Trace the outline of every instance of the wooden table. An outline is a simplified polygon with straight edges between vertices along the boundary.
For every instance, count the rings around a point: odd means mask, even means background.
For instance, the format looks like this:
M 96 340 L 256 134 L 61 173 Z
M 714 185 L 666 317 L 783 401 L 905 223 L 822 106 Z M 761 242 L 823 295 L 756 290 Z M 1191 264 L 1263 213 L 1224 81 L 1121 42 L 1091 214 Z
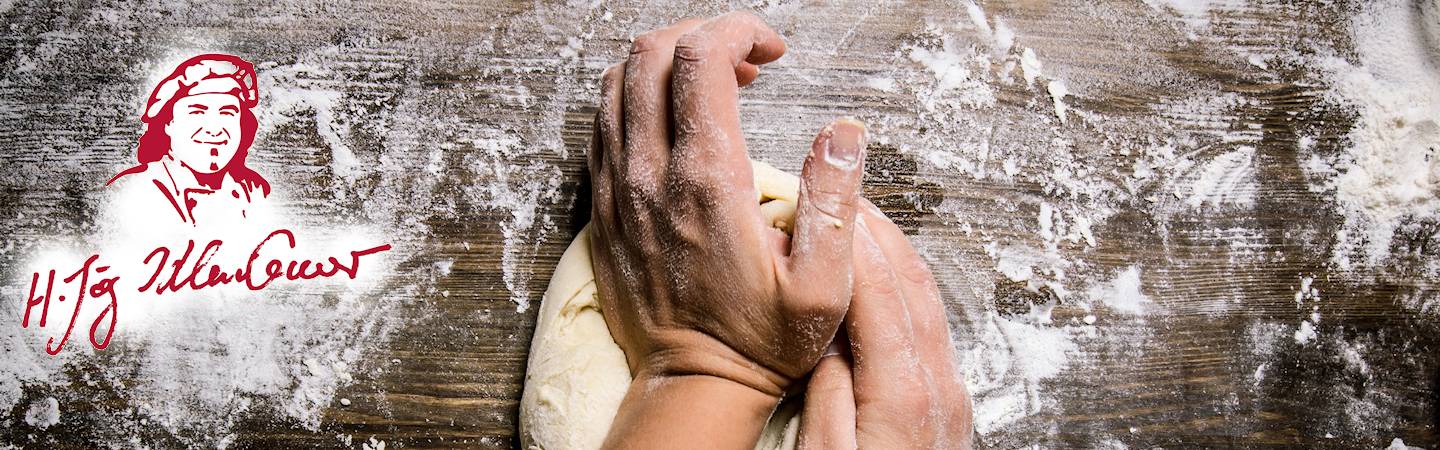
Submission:
M 763 1 L 752 6 L 789 40 L 790 52 L 741 95 L 752 155 L 795 172 L 814 132 L 835 116 L 855 115 L 873 125 L 865 193 L 900 222 L 932 265 L 949 305 L 958 347 L 983 380 L 971 380 L 980 406 L 1020 401 L 1013 418 L 992 422 L 979 441 L 987 448 L 1313 447 L 1381 448 L 1398 436 L 1411 445 L 1435 447 L 1438 320 L 1415 302 L 1434 297 L 1435 226 L 1401 239 L 1424 249 L 1373 267 L 1341 269 L 1329 260 L 1343 217 L 1325 192 L 1315 192 L 1298 162 L 1297 140 L 1308 136 L 1322 156 L 1342 153 L 1356 114 L 1326 99 L 1327 87 L 1312 67 L 1283 61 L 1320 46 L 1351 52 L 1345 26 L 1358 6 L 1261 1 L 1249 6 L 1212 6 L 1200 17 L 1135 2 L 985 1 L 989 26 L 999 17 L 1015 32 L 1015 48 L 996 52 L 959 2 L 860 2 L 835 6 Z M 285 394 L 260 395 L 224 429 L 170 429 L 139 421 L 123 383 L 86 383 L 86 374 L 126 367 L 123 350 L 74 363 L 60 385 L 34 384 L 1 421 L 0 440 L 26 448 L 88 448 L 132 435 L 151 447 L 210 446 L 231 433 L 236 448 L 358 447 L 374 438 L 392 448 L 515 447 L 517 409 L 537 304 L 557 260 L 588 214 L 584 166 L 600 70 L 624 56 L 631 36 L 682 17 L 718 14 L 730 6 L 632 2 L 377 1 L 277 2 L 18 2 L 0 12 L 0 174 L 0 274 L 20 280 L 24 253 L 52 236 L 94 233 L 104 180 L 132 160 L 139 112 L 150 86 L 180 58 L 205 51 L 231 52 L 258 63 L 261 80 L 261 130 L 251 161 L 272 180 L 299 224 L 351 221 L 386 230 L 400 260 L 373 298 L 386 314 L 364 320 L 381 331 L 347 343 L 361 352 L 352 382 L 343 382 L 313 428 L 269 404 Z M 1248 145 L 1250 176 L 1227 195 L 1249 198 L 1239 206 L 1186 207 L 1194 169 L 1159 167 L 1155 178 L 1140 180 L 1134 168 L 1168 140 L 1178 153 L 1199 165 Z M 998 271 L 1006 246 L 1043 250 L 1041 204 L 1053 206 L 1063 220 L 1092 217 L 1095 246 L 1058 239 L 1052 259 L 1032 261 L 1033 270 L 1063 266 L 1069 276 L 1035 275 L 1056 285 L 1033 290 Z M 1133 266 L 1151 303 L 1140 315 L 1125 314 L 1086 294 Z M 973 82 L 948 91 L 915 50 L 944 54 L 947 39 L 958 64 Z M 46 396 L 59 397 L 63 422 L 42 431 L 21 420 L 29 404 Z M 997 73 L 1027 47 L 1045 64 L 1038 86 L 1028 87 L 1018 66 L 1005 78 Z M 1062 99 L 1071 110 L 1060 123 L 1043 83 L 1062 79 L 1075 94 Z M 1322 315 L 1316 340 L 1302 344 L 1292 337 L 1317 304 Z M 1063 344 L 1060 360 L 1027 361 L 1027 345 Z M 1312 276 L 1322 298 L 1296 304 L 1300 278 Z M 1032 305 L 1055 304 L 1050 325 L 1030 322 Z M 988 91 L 993 103 L 949 104 Z M 1280 55 L 1264 67 L 1246 62 L 1248 55 Z

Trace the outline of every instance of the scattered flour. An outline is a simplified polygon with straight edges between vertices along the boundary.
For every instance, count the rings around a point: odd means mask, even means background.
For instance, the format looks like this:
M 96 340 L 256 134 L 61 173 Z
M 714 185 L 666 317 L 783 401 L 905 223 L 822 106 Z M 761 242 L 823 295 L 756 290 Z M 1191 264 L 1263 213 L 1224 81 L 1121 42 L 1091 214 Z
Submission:
M 1319 299 L 1319 292 L 1318 288 L 1313 288 L 1312 285 L 1314 281 L 1314 278 L 1309 276 L 1303 276 L 1301 279 L 1299 288 L 1295 294 L 1295 300 L 1298 306 L 1302 304 L 1305 299 Z
M 1186 202 L 1191 208 L 1217 208 L 1223 206 L 1248 207 L 1254 205 L 1254 197 L 1258 188 L 1255 178 L 1254 160 L 1255 148 L 1248 146 L 1240 146 L 1235 149 L 1217 156 L 1199 168 L 1190 183 L 1191 192 Z
M 1063 81 L 1059 80 L 1051 80 L 1047 86 L 1047 90 L 1052 99 L 1056 115 L 1063 124 L 1067 121 L 1066 113 L 1068 109 L 1064 101 L 1064 97 L 1070 94 L 1070 92 Z
M 362 450 L 384 450 L 388 447 L 386 441 L 378 439 L 372 436 L 366 441 L 362 443 Z
M 1027 86 L 1033 86 L 1036 79 L 1042 75 L 1043 65 L 1032 48 L 1025 48 L 1022 53 L 1021 60 L 1022 75 L 1026 82 Z
M 889 93 L 893 93 L 898 91 L 897 83 L 895 79 L 888 77 L 874 77 L 866 80 L 866 86 L 876 90 Z
M 1317 338 L 1317 331 L 1309 320 L 1303 320 L 1298 327 L 1294 334 L 1294 340 L 1299 344 L 1306 344 Z
M 1406 445 L 1402 439 L 1397 437 L 1392 440 L 1388 447 L 1383 450 L 1426 450 L 1423 448 Z
M 560 197 L 559 190 L 563 177 L 558 168 L 539 157 L 545 148 L 525 144 L 518 136 L 499 130 L 488 129 L 475 131 L 480 135 L 469 138 L 476 152 L 468 152 L 466 158 L 471 171 L 489 182 L 466 186 L 465 191 L 478 205 L 507 214 L 499 223 L 503 235 L 502 262 L 502 278 L 520 313 L 529 309 L 532 293 L 529 286 L 533 277 L 533 270 L 525 262 L 534 255 L 543 242 L 540 238 L 556 228 L 550 216 L 541 211 L 541 206 Z
M 944 108 L 967 107 L 990 107 L 996 102 L 994 89 L 974 72 L 978 55 L 951 36 L 940 32 L 932 27 L 929 32 L 939 35 L 941 39 L 940 49 L 933 49 L 928 47 L 911 45 L 906 47 L 905 51 L 909 58 L 923 67 L 933 76 L 934 83 L 926 94 L 918 97 L 923 107 L 933 113 Z
M 25 412 L 24 420 L 26 424 L 43 430 L 58 423 L 61 417 L 58 401 L 52 397 L 48 397 L 31 405 Z
M 1045 407 L 1047 400 L 1041 393 L 1041 382 L 1059 375 L 1068 365 L 1071 357 L 1080 350 L 1072 335 L 1078 331 L 1071 327 L 1058 327 L 1047 325 L 1049 315 L 1038 310 L 1029 315 L 1008 318 L 992 313 L 983 316 L 977 326 L 979 345 L 962 351 L 967 382 L 974 397 L 975 430 L 983 435 L 997 430 L 1024 417 L 1038 413 Z
M 1093 285 L 1088 293 L 1092 301 L 1104 304 L 1112 310 L 1129 315 L 1135 315 L 1144 314 L 1147 309 L 1154 307 L 1154 302 L 1147 296 L 1141 292 L 1140 269 L 1136 266 L 1131 266 L 1121 271 L 1106 285 Z
M 1344 269 L 1357 262 L 1373 265 L 1389 258 L 1396 230 L 1419 223 L 1440 219 L 1440 113 L 1440 67 L 1436 67 L 1435 48 L 1428 41 L 1410 1 L 1388 0 L 1367 3 L 1350 24 L 1359 61 L 1354 64 L 1339 57 L 1321 57 L 1315 62 L 1333 85 L 1338 100 L 1354 107 L 1360 118 L 1348 135 L 1349 144 L 1342 156 L 1328 164 L 1340 173 L 1332 182 L 1338 207 L 1345 220 L 1332 261 Z M 1324 167 L 1316 163 L 1308 167 Z
M 1175 14 L 1190 28 L 1192 39 L 1195 35 L 1194 32 L 1204 30 L 1210 27 L 1209 9 L 1214 0 L 1143 0 L 1146 4 L 1158 11 L 1169 10 Z

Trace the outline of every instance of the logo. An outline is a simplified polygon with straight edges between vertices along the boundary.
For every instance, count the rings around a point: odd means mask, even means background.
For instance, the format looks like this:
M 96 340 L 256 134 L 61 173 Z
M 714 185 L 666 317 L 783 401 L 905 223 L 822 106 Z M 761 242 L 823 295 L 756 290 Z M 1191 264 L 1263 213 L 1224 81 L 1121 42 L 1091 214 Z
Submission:
M 255 69 L 251 63 L 233 55 L 203 54 L 186 60 L 152 90 L 141 119 L 145 127 L 136 152 L 138 164 L 119 173 L 107 182 L 106 187 L 121 180 L 141 184 L 140 189 L 154 189 L 153 204 L 141 206 L 160 214 L 146 216 L 156 218 L 167 216 L 191 224 L 243 219 L 252 205 L 270 194 L 270 185 L 264 177 L 245 164 L 256 133 L 257 121 L 253 110 L 259 101 Z
M 108 250 L 119 263 L 110 264 L 99 250 L 86 257 L 44 264 L 67 269 L 42 268 L 31 273 L 21 327 L 50 330 L 43 350 L 58 356 L 77 327 L 88 329 L 90 343 L 97 351 L 107 348 L 123 321 L 124 293 L 133 291 L 141 297 L 134 306 L 148 307 L 128 317 L 142 318 L 171 297 L 186 297 L 182 301 L 200 301 L 239 297 L 251 297 L 278 282 L 311 282 L 326 279 L 357 279 L 363 259 L 392 249 L 388 243 L 346 252 L 329 246 L 323 250 L 307 249 L 291 227 L 270 223 L 266 201 L 272 191 L 268 180 L 246 164 L 259 127 L 254 110 L 260 101 L 255 66 L 240 57 L 224 54 L 204 54 L 185 60 L 153 88 L 141 116 L 143 130 L 136 149 L 136 164 L 111 177 L 103 186 L 122 192 L 114 206 L 126 225 L 149 232 L 136 239 L 127 234 L 122 245 Z M 239 241 L 239 252 L 225 243 Z M 178 236 L 185 242 L 170 245 Z

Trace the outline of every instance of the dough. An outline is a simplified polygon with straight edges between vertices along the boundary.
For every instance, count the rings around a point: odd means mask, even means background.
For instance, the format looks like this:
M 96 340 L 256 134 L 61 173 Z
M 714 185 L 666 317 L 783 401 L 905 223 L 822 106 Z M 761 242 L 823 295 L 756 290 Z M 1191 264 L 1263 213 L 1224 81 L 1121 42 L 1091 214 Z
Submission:
M 538 314 L 538 324 L 533 338 L 520 408 L 521 445 L 529 449 L 595 449 L 601 446 L 631 380 L 624 353 L 611 336 L 599 308 L 591 262 L 588 225 L 572 242 L 563 255 L 544 295 Z M 752 162 L 761 211 L 771 225 L 789 232 L 795 214 L 799 179 L 761 162 Z M 797 395 L 788 395 L 770 419 L 756 449 L 794 449 L 802 398 Z

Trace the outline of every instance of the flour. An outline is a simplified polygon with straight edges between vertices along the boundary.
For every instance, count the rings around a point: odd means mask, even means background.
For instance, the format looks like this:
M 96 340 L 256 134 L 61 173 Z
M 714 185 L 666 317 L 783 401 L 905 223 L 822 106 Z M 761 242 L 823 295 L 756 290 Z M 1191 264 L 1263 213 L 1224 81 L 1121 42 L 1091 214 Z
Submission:
M 90 348 L 78 326 L 67 348 L 54 358 L 39 350 L 54 329 L 0 328 L 0 347 L 7 356 L 0 366 L 0 411 L 10 411 L 26 387 L 50 386 L 65 390 L 69 397 L 49 398 L 27 410 L 26 423 L 53 425 L 60 418 L 59 405 L 98 389 L 113 393 L 126 409 L 103 406 L 68 409 L 65 418 L 93 425 L 89 429 L 98 446 L 137 446 L 149 441 L 134 439 L 143 429 L 159 431 L 181 445 L 223 448 L 235 442 L 237 423 L 259 416 L 316 430 L 337 391 L 368 371 L 361 356 L 384 343 L 394 326 L 395 293 L 385 284 L 397 270 L 396 263 L 414 253 L 413 243 L 428 227 L 402 217 L 421 199 L 431 199 L 434 183 L 415 176 L 428 161 L 397 145 L 383 152 L 356 145 L 356 128 L 383 133 L 387 124 L 404 122 L 385 98 L 370 98 L 366 110 L 349 109 L 347 93 L 359 79 L 375 93 L 405 83 L 392 65 L 359 63 L 323 64 L 347 56 L 333 47 L 294 55 L 294 65 L 259 64 L 260 98 L 256 146 L 251 149 L 249 164 L 271 182 L 271 196 L 249 211 L 244 221 L 174 228 L 154 217 L 131 218 L 126 211 L 147 199 L 130 198 L 128 191 L 99 188 L 115 171 L 134 164 L 135 100 L 185 56 L 215 51 L 215 47 L 169 49 L 158 60 L 137 62 L 133 92 L 105 97 L 126 117 L 115 131 L 81 153 L 85 158 L 114 157 L 103 164 L 60 162 L 35 180 L 41 184 L 73 186 L 84 194 L 75 207 L 85 209 L 91 225 L 61 233 L 45 222 L 26 225 L 27 233 L 42 233 L 15 255 L 14 280 L 5 280 L 5 298 L 24 298 L 30 271 L 69 268 L 85 256 L 98 252 L 122 281 L 115 339 L 103 354 Z M 226 241 L 209 263 L 238 267 L 264 234 L 280 228 L 292 230 L 297 241 L 292 257 L 316 259 L 383 243 L 395 245 L 395 251 L 366 258 L 355 279 L 273 283 L 258 295 L 235 284 L 156 296 L 136 291 L 154 268 L 139 263 L 158 245 L 184 250 L 185 239 Z M 270 138 L 280 127 L 296 127 L 314 137 L 313 143 L 276 142 Z M 332 171 L 337 182 L 324 189 L 307 190 L 317 171 Z M 0 321 L 19 324 L 18 308 L 3 308 Z M 79 317 L 92 317 L 98 302 L 87 302 Z M 36 64 L 65 63 L 59 56 Z M 69 378 L 68 373 L 85 373 L 83 381 Z M 101 112 L 112 106 L 91 106 Z
M 42 430 L 59 423 L 61 416 L 58 401 L 53 397 L 47 397 L 29 406 L 24 415 L 24 420 L 26 424 Z
M 1001 317 L 992 313 L 982 317 L 977 329 L 979 345 L 961 353 L 966 380 L 974 397 L 974 414 L 976 431 L 982 435 L 995 431 L 1026 416 L 1038 413 L 1046 406 L 1047 399 L 1042 394 L 1040 383 L 1061 373 L 1080 349 L 1073 341 L 1073 335 L 1077 330 L 1070 327 L 1055 327 L 1044 324 L 1048 319 L 1048 312 L 1033 312 L 1029 315 L 1011 318 Z
M 385 450 L 387 447 L 387 442 L 383 440 L 378 439 L 373 436 L 366 441 L 362 443 L 362 450 Z
M 465 187 L 466 192 L 476 203 L 505 214 L 500 223 L 503 236 L 502 267 L 502 279 L 521 313 L 529 308 L 533 294 L 529 287 L 533 275 L 524 258 L 533 254 L 542 242 L 536 238 L 554 230 L 555 226 L 549 215 L 544 214 L 538 209 L 543 202 L 557 199 L 562 176 L 556 167 L 538 159 L 540 148 L 524 145 L 518 137 L 499 130 L 478 130 L 470 142 L 476 151 L 467 153 L 468 169 L 491 182 Z M 537 158 L 527 164 L 517 164 L 521 159 Z
M 1094 314 L 1060 320 L 1051 314 L 1060 306 L 1090 308 L 1087 281 L 1088 265 L 1078 256 L 1103 242 L 1096 229 L 1112 211 L 1106 204 L 1122 192 L 1096 173 L 1104 170 L 1092 163 L 1102 151 L 1078 144 L 1057 125 L 1085 115 L 1068 104 L 1076 95 L 1062 78 L 1048 73 L 1036 50 L 1026 46 L 1026 38 L 999 16 L 991 16 L 973 2 L 961 2 L 956 25 L 933 19 L 914 43 L 902 46 L 902 53 L 917 70 L 902 69 L 894 76 L 900 92 L 910 94 L 921 109 L 919 120 L 905 123 L 876 122 L 874 135 L 897 143 L 903 153 L 915 154 L 928 178 L 948 189 L 966 190 L 960 179 L 1000 183 L 1038 183 L 1044 192 L 1036 197 L 996 199 L 1030 220 L 1025 236 L 997 236 L 971 222 L 988 218 L 970 215 L 971 205 L 946 200 L 935 211 L 981 241 L 992 266 L 964 278 L 1003 278 L 1032 293 L 1026 313 L 965 309 L 966 334 L 956 342 L 965 362 L 966 378 L 975 400 L 976 430 L 983 436 L 1022 427 L 1022 418 L 1053 412 L 1056 404 L 1045 385 L 1073 375 L 1072 369 L 1092 351 L 1127 358 L 1139 356 L 1135 343 L 1148 339 L 1148 331 L 1126 329 L 1107 334 L 1100 331 Z M 1002 85 L 1015 85 L 1017 74 L 1033 98 L 1022 110 L 998 103 L 997 95 Z M 1120 279 L 1117 301 L 1143 302 L 1138 272 L 1133 277 Z M 922 253 L 951 254 L 954 248 L 927 247 L 921 242 Z M 1115 282 L 1106 285 L 1115 292 Z
M 1392 440 L 1388 446 L 1383 450 L 1425 450 L 1424 448 L 1411 446 L 1406 445 L 1402 439 L 1397 437 Z
M 1313 302 L 1319 302 L 1320 298 L 1320 290 L 1313 286 L 1314 278 L 1307 276 L 1302 276 L 1300 280 L 1300 285 L 1294 296 L 1297 307 L 1303 307 L 1306 300 Z
M 1064 124 L 1067 120 L 1066 113 L 1068 108 L 1064 101 L 1064 97 L 1071 93 L 1062 80 L 1052 80 L 1047 85 L 1047 90 L 1052 100 L 1056 117 Z
M 1037 78 L 1041 76 L 1043 68 L 1043 64 L 1038 58 L 1033 49 L 1027 48 L 1023 50 L 1021 61 L 1022 74 L 1027 86 L 1033 86 Z
M 1112 310 L 1123 314 L 1134 315 L 1144 314 L 1147 310 L 1155 307 L 1153 301 L 1147 296 L 1141 292 L 1141 281 L 1139 267 L 1131 266 L 1119 272 L 1107 285 L 1101 284 L 1093 285 L 1088 293 L 1092 301 L 1104 304 Z
M 1146 4 L 1158 11 L 1163 11 L 1167 10 L 1177 15 L 1191 30 L 1192 39 L 1196 36 L 1193 31 L 1201 31 L 1208 28 L 1210 24 L 1209 15 L 1209 8 L 1213 0 L 1143 0 Z
M 1234 150 L 1224 153 L 1207 162 L 1197 170 L 1190 182 L 1191 191 L 1185 203 L 1192 208 L 1248 207 L 1253 206 L 1258 185 L 1255 179 L 1254 159 L 1255 149 L 1249 146 L 1239 146 Z
M 866 80 L 865 84 L 866 86 L 876 90 L 889 93 L 893 93 L 898 91 L 897 83 L 895 79 L 887 77 L 874 77 Z
M 1321 57 L 1315 62 L 1335 88 L 1336 100 L 1353 107 L 1359 116 L 1343 155 L 1329 164 L 1339 172 L 1331 186 L 1345 222 L 1332 261 L 1343 269 L 1356 264 L 1375 265 L 1390 258 L 1396 231 L 1440 216 L 1440 159 L 1436 153 L 1440 148 L 1440 68 L 1435 67 L 1435 47 L 1430 46 L 1409 2 L 1391 0 L 1366 4 L 1350 24 L 1359 61 L 1353 63 L 1337 57 Z
M 978 54 L 964 47 L 948 34 L 941 34 L 941 45 L 938 49 L 920 46 L 907 46 L 905 51 L 909 58 L 923 67 L 933 76 L 934 82 L 919 99 L 923 107 L 932 112 L 939 112 L 942 108 L 969 107 L 988 107 L 995 103 L 995 92 L 974 70 Z M 940 34 L 937 30 L 932 28 L 931 33 Z
M 1307 344 L 1316 338 L 1318 334 L 1315 328 L 1309 320 L 1302 320 L 1294 334 L 1294 339 L 1297 344 Z

